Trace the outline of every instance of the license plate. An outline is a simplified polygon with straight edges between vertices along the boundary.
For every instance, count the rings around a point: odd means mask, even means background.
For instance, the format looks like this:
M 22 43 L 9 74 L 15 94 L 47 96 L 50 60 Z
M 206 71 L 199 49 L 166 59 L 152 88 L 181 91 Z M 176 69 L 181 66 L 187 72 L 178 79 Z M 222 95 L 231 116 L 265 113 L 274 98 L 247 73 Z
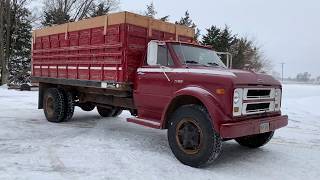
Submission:
M 270 130 L 270 128 L 269 123 L 264 123 L 260 124 L 260 133 L 263 133 L 271 131 Z

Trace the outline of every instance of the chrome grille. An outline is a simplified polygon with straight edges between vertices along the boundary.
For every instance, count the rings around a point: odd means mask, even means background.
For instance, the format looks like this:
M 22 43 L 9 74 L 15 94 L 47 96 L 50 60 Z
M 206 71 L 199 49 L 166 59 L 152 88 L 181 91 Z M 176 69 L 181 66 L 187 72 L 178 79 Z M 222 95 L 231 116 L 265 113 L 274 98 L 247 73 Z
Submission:
M 271 90 L 269 89 L 254 90 L 256 89 L 252 90 L 248 90 L 247 94 L 247 98 L 249 99 L 260 98 L 260 99 L 263 98 L 270 98 L 270 94 Z
M 254 100 L 269 99 L 274 98 L 275 89 L 273 88 L 245 88 L 244 91 L 244 100 Z
M 270 103 L 257 103 L 255 104 L 248 104 L 246 108 L 246 110 L 247 112 L 259 110 L 264 111 L 269 109 Z
M 246 102 L 243 102 L 242 114 L 245 115 L 256 114 L 260 113 L 271 112 L 275 110 L 275 105 L 274 101 L 275 93 L 275 88 L 245 88 L 243 94 L 243 98 Z

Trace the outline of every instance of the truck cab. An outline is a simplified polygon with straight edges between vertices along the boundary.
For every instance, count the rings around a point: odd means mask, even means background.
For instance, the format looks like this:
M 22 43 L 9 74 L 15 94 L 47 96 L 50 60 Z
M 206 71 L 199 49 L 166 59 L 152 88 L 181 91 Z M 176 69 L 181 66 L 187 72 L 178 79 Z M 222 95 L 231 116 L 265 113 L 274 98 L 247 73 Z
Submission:
M 206 132 L 203 128 L 209 126 L 212 130 L 210 136 L 215 138 L 212 142 L 218 141 L 215 148 L 219 149 L 220 140 L 227 140 L 234 139 L 242 145 L 254 148 L 259 147 L 267 143 L 272 137 L 275 130 L 282 127 L 286 126 L 288 122 L 288 117 L 281 114 L 281 97 L 282 91 L 280 82 L 268 75 L 257 73 L 251 71 L 230 69 L 223 63 L 217 53 L 209 47 L 188 43 L 184 43 L 172 41 L 151 41 L 148 45 L 147 55 L 140 68 L 137 69 L 136 80 L 134 86 L 134 101 L 139 115 L 135 118 L 130 118 L 129 121 L 156 128 L 164 129 L 168 129 L 168 137 L 171 148 L 177 157 L 181 154 L 180 160 L 189 164 L 185 158 L 185 154 L 189 154 L 198 153 L 203 145 L 200 138 L 204 138 Z M 198 119 L 202 118 L 210 122 L 204 123 Z

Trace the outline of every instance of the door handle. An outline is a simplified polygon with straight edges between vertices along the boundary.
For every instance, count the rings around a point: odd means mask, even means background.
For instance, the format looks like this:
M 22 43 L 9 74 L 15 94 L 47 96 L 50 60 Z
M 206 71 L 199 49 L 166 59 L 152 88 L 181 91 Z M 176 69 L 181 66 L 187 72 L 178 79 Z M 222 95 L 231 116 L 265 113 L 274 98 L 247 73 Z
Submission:
M 139 72 L 136 74 L 140 75 L 144 75 L 146 73 L 142 72 Z

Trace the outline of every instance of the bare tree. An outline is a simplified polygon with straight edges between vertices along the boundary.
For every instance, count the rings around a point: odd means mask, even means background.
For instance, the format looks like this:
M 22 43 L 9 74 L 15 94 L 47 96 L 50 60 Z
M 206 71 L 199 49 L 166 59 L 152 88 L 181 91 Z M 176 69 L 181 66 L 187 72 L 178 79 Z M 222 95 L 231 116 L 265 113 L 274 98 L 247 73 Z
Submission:
M 63 23 L 76 21 L 90 17 L 95 16 L 97 16 L 97 14 L 93 13 L 93 10 L 97 9 L 97 7 L 103 5 L 103 11 L 106 12 L 117 9 L 119 4 L 118 0 L 63 0 L 47 0 L 43 3 L 45 4 L 44 13 L 44 18 L 42 21 L 42 25 L 47 26 L 55 24 L 61 24 Z
M 1 3 L 1 15 L 0 19 L 1 27 L 0 34 L 1 48 L 0 52 L 1 66 L 1 83 L 3 84 L 7 83 L 8 71 L 8 63 L 10 44 L 10 36 L 11 30 L 10 32 L 11 22 L 11 14 L 10 7 L 11 9 L 11 4 L 10 0 L 2 0 Z M 6 37 L 5 39 L 4 28 L 7 27 L 6 30 Z M 6 26 L 5 24 L 6 22 Z
M 11 38 L 11 17 L 12 14 L 11 9 L 11 4 L 10 0 L 6 0 L 5 11 L 6 9 L 6 32 L 5 49 L 5 54 L 3 70 L 3 75 L 2 73 L 3 79 L 3 83 L 7 83 L 8 79 L 8 64 L 10 56 Z M 14 7 L 17 1 L 15 0 L 13 0 L 12 4 L 13 6 Z

